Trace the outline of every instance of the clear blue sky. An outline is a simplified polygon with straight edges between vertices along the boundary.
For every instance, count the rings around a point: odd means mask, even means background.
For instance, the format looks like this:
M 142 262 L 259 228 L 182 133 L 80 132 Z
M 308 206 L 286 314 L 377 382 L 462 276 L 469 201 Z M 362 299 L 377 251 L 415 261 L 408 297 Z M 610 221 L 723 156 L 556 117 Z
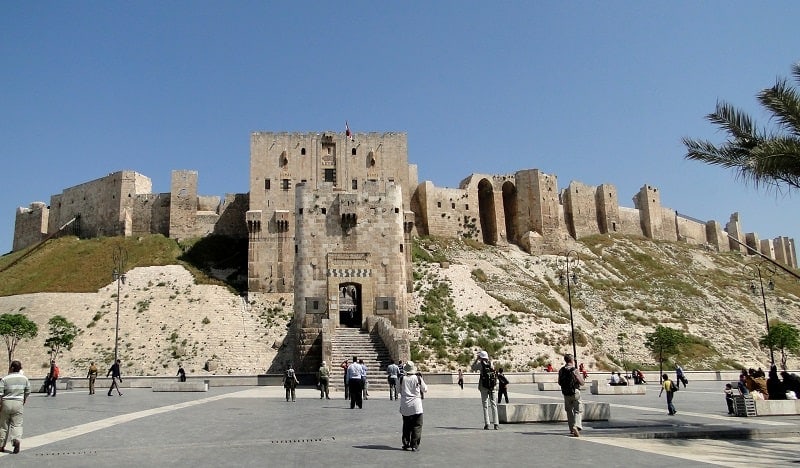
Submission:
M 632 196 L 646 183 L 660 188 L 663 205 L 699 219 L 725 222 L 738 210 L 745 230 L 767 238 L 784 235 L 800 239 L 799 196 L 779 196 L 743 186 L 730 171 L 684 160 L 683 136 L 722 141 L 725 136 L 703 118 L 721 98 L 749 112 L 763 125 L 769 124 L 754 95 L 780 77 L 790 77 L 790 65 L 800 59 L 800 3 L 788 1 L 553 2 L 537 1 L 348 1 L 344 2 L 146 1 L 0 2 L 0 156 L 3 166 L 0 188 L 0 253 L 11 250 L 15 208 L 44 200 L 67 188 L 126 168 L 152 178 L 154 192 L 168 192 L 171 169 L 199 170 L 199 192 L 208 195 L 248 192 L 249 136 L 252 131 L 343 131 L 346 119 L 354 132 L 402 131 L 408 134 L 410 160 L 419 166 L 420 179 L 451 188 L 472 172 L 507 173 L 532 167 L 557 176 L 562 189 L 573 179 L 591 185 L 616 184 L 622 206 L 633 207 Z

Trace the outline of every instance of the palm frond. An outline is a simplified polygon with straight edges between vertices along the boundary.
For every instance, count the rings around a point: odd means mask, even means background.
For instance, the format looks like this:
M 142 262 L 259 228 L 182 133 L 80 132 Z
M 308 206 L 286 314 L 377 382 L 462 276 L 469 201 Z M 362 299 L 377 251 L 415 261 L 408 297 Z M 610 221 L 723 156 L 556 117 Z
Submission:
M 772 113 L 771 119 L 776 120 L 784 130 L 796 136 L 800 137 L 800 93 L 788 84 L 787 80 L 779 80 L 773 87 L 765 89 L 757 95 L 759 102 Z

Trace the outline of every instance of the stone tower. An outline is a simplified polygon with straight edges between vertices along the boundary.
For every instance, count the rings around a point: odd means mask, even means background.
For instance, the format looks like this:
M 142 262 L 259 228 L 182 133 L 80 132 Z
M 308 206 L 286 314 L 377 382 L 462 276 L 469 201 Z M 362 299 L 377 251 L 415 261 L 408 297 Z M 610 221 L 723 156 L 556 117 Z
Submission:
M 295 186 L 302 184 L 306 191 L 348 191 L 356 193 L 368 185 L 381 192 L 386 192 L 388 187 L 394 185 L 401 188 L 402 204 L 400 212 L 410 211 L 410 198 L 417 185 L 417 166 L 408 164 L 407 135 L 403 133 L 355 133 L 352 139 L 341 133 L 328 132 L 317 133 L 257 132 L 251 135 L 250 180 L 250 205 L 246 218 L 249 236 L 248 289 L 252 292 L 292 292 L 294 288 L 295 231 L 296 227 Z

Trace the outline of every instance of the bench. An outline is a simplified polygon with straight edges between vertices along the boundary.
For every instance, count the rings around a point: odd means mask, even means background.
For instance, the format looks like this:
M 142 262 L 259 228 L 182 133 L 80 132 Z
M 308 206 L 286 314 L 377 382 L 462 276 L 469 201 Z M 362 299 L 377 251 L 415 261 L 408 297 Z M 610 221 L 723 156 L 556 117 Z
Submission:
M 800 414 L 800 400 L 766 400 L 754 399 L 756 416 L 767 416 L 790 415 L 796 415 Z
M 152 388 L 153 392 L 208 392 L 208 381 L 187 381 L 185 382 L 157 382 L 153 383 Z
M 563 403 L 510 403 L 503 405 L 498 405 L 498 415 L 501 423 L 523 423 L 546 422 L 567 422 L 567 417 Z M 610 407 L 609 403 L 599 402 L 587 402 L 583 404 L 582 421 L 606 421 L 610 419 Z
M 544 373 L 533 373 L 532 378 L 534 383 L 551 382 L 556 382 L 557 384 L 558 378 L 558 372 L 546 372 Z
M 538 382 L 538 390 L 541 391 L 560 391 L 561 389 L 558 383 L 556 382 Z
M 612 386 L 604 383 L 600 384 L 598 380 L 592 380 L 590 387 L 590 392 L 594 395 L 646 395 L 646 385 L 621 385 Z

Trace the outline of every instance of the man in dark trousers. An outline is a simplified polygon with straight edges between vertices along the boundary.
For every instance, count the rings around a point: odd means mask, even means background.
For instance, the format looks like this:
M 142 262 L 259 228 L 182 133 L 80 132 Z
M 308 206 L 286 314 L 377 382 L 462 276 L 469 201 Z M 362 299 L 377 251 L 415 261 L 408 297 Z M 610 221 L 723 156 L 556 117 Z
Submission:
M 111 376 L 112 380 L 111 385 L 108 391 L 108 396 L 112 396 L 112 390 L 116 388 L 119 396 L 122 396 L 122 392 L 120 391 L 119 384 L 122 380 L 121 377 L 120 364 L 121 362 L 119 358 L 116 361 L 107 372 L 107 377 Z
M 580 437 L 580 432 L 582 429 L 582 417 L 583 407 L 581 397 L 580 387 L 584 384 L 583 377 L 575 366 L 574 361 L 574 357 L 570 354 L 565 354 L 564 358 L 565 364 L 559 371 L 559 377 L 558 382 L 562 392 L 564 400 L 564 408 L 567 414 L 569 430 L 573 437 Z
M 358 359 L 354 355 L 352 363 L 348 366 L 346 374 L 348 382 L 350 401 L 350 408 L 354 409 L 357 405 L 360 410 L 363 404 L 362 397 L 363 385 L 362 378 L 363 370 L 362 366 L 358 363 Z

